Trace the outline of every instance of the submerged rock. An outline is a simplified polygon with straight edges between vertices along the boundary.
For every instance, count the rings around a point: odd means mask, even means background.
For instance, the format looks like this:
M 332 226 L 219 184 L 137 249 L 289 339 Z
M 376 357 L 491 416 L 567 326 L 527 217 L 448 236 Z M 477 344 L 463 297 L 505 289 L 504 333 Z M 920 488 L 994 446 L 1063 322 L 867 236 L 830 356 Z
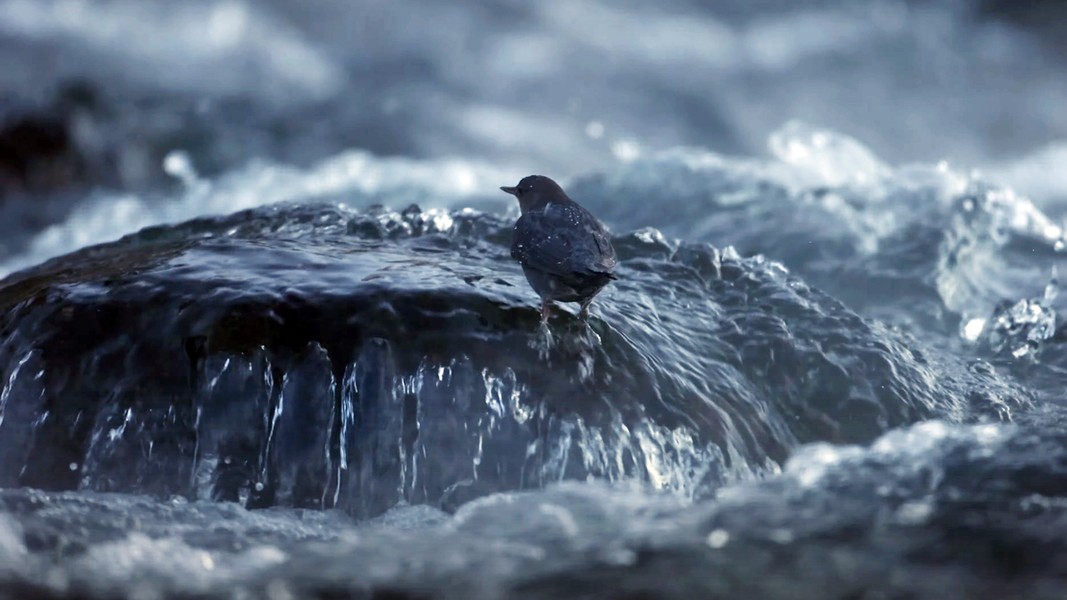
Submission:
M 496 491 L 535 488 L 564 479 L 635 479 L 691 497 L 706 495 L 724 482 L 776 470 L 800 442 L 865 442 L 896 426 L 934 417 L 958 421 L 1005 417 L 1028 396 L 987 368 L 971 368 L 850 311 L 761 257 L 743 259 L 704 244 L 675 244 L 649 229 L 616 238 L 621 280 L 606 294 L 588 329 L 568 312 L 552 320 L 550 336 L 538 330 L 537 304 L 507 252 L 510 231 L 504 221 L 471 211 L 353 211 L 326 205 L 276 206 L 146 230 L 113 243 L 92 247 L 15 274 L 0 283 L 0 375 L 0 485 L 147 493 L 240 501 L 247 505 L 340 506 L 359 516 L 378 514 L 400 501 L 452 507 Z

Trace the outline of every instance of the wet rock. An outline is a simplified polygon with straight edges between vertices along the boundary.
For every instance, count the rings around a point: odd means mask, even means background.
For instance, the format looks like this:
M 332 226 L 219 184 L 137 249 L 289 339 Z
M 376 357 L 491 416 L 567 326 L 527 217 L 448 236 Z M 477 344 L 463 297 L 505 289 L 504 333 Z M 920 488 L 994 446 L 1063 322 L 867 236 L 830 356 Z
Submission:
M 402 500 L 453 507 L 494 491 L 537 488 L 562 479 L 638 480 L 691 497 L 704 496 L 726 481 L 777 470 L 798 443 L 812 441 L 865 442 L 894 427 L 933 417 L 960 420 L 1006 417 L 1029 397 L 991 370 L 973 370 L 876 322 L 866 321 L 773 263 L 698 244 L 678 244 L 648 230 L 617 238 L 623 269 L 588 328 L 566 312 L 553 321 L 549 337 L 538 331 L 535 298 L 507 253 L 508 223 L 473 211 L 353 211 L 334 205 L 279 205 L 150 229 L 113 243 L 92 247 L 12 275 L 0 284 L 0 367 L 4 382 L 0 434 L 0 486 L 121 491 L 233 500 L 249 505 L 340 506 L 367 517 Z

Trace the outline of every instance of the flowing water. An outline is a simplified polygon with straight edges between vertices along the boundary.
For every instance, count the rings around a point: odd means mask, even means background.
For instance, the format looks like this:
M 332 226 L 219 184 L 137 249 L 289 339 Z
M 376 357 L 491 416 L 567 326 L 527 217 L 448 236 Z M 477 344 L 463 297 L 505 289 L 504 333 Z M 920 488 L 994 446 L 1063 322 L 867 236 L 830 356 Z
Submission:
M 1056 47 L 970 3 L 819 2 L 792 9 L 726 1 L 714 14 L 681 1 L 654 9 L 594 2 L 446 6 L 416 1 L 366 4 L 356 36 L 342 26 L 355 10 L 346 3 L 192 2 L 187 4 L 0 0 L 0 56 L 17 56 L 23 82 L 8 102 L 62 123 L 69 143 L 38 171 L 6 170 L 0 290 L 0 593 L 19 598 L 506 598 L 1061 598 L 1067 572 L 1067 441 L 1059 270 L 1066 254 L 1061 103 L 1067 78 L 1046 66 Z M 533 170 L 553 174 L 613 231 L 620 276 L 597 298 L 588 324 L 567 307 L 541 328 L 537 301 L 508 250 L 516 209 L 498 189 Z M 1030 86 L 1011 135 L 979 130 L 1014 97 L 992 81 Z M 570 55 L 569 74 L 586 83 L 580 92 L 544 85 L 545 72 Z M 210 75 L 236 64 L 245 67 L 236 78 Z M 929 86 L 904 80 L 927 72 Z M 609 55 L 621 80 L 604 72 Z M 53 66 L 49 52 L 72 58 Z

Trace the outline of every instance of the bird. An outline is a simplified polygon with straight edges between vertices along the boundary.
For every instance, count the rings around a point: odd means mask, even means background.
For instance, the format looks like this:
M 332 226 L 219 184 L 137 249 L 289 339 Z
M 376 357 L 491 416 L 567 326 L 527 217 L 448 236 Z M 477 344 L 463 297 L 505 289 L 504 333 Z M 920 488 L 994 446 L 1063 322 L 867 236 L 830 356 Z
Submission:
M 606 229 L 590 212 L 569 197 L 557 183 L 547 176 L 531 175 L 524 178 L 515 186 L 501 186 L 501 190 L 517 197 L 521 214 L 514 227 L 510 251 L 511 257 L 519 262 L 530 285 L 541 298 L 541 322 L 546 325 L 555 301 L 580 303 L 579 319 L 587 322 L 591 301 L 610 281 L 618 279 L 614 274 L 617 257 Z

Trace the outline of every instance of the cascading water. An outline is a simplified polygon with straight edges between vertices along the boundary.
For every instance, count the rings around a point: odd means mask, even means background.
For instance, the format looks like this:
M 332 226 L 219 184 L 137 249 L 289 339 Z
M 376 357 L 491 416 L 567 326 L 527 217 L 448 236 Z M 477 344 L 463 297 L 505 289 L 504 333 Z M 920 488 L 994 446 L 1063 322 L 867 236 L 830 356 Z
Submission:
M 753 2 L 627 4 L 553 1 L 535 4 L 404 1 L 371 4 L 124 0 L 99 5 L 65 0 L 0 0 L 0 80 L 11 93 L 0 99 L 0 419 L 0 596 L 23 598 L 798 598 L 1061 598 L 1067 577 L 1063 302 L 1057 279 L 1064 256 L 1061 99 L 1067 84 L 1055 56 L 1063 42 L 1040 32 L 1062 10 L 1049 3 Z M 612 229 L 620 276 L 598 298 L 588 325 L 566 307 L 541 331 L 536 297 L 507 251 L 517 207 L 496 189 L 533 172 L 551 175 Z

